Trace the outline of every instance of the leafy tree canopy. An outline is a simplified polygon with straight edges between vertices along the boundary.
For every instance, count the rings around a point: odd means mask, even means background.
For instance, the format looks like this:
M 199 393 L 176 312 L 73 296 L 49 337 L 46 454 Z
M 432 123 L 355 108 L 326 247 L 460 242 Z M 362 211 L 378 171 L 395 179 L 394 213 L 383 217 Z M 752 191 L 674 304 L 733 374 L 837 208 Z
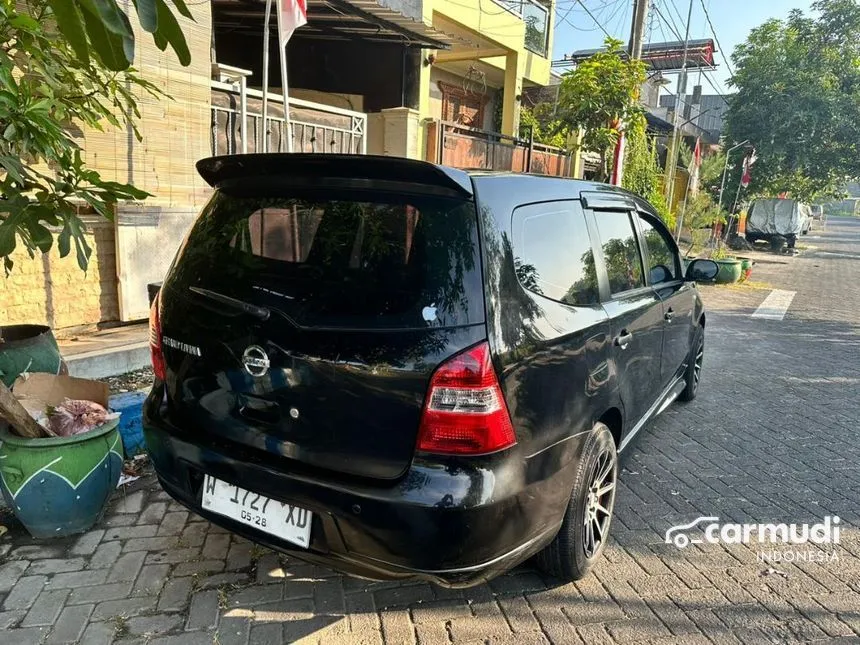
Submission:
M 531 127 L 535 141 L 542 144 L 563 148 L 567 147 L 567 130 L 564 126 L 556 117 L 556 105 L 552 103 L 542 102 L 531 107 L 523 106 L 520 116 L 520 125 L 523 135 L 527 134 L 527 128 Z
M 603 49 L 564 74 L 561 81 L 557 111 L 557 118 L 562 127 L 572 132 L 582 131 L 582 145 L 585 150 L 601 154 L 604 176 L 606 172 L 605 163 L 609 152 L 617 141 L 621 127 L 628 127 L 644 119 L 642 108 L 638 101 L 639 89 L 646 79 L 646 67 L 643 62 L 626 58 L 621 40 L 607 38 Z
M 820 194 L 833 193 L 848 179 L 860 176 L 860 155 L 857 147 L 860 140 L 860 4 L 853 0 L 818 0 L 811 5 L 819 17 L 810 17 L 795 9 L 785 20 L 772 19 L 752 31 L 747 40 L 736 48 L 732 56 L 736 69 L 730 82 L 738 91 L 731 99 L 726 119 L 726 133 L 729 141 L 738 142 L 748 139 L 756 149 L 758 160 L 754 166 L 749 194 L 776 194 L 785 190 L 799 199 L 811 199 Z M 735 169 L 726 190 L 732 196 L 737 186 L 739 172 Z
M 79 205 L 87 205 L 106 218 L 112 218 L 114 204 L 121 199 L 144 199 L 148 194 L 129 185 L 105 180 L 85 165 L 73 135 L 81 125 L 101 129 L 105 123 L 114 126 L 129 125 L 140 139 L 133 122 L 140 117 L 136 102 L 136 93 L 160 94 L 156 87 L 140 77 L 130 65 L 135 45 L 128 17 L 113 0 L 0 0 L 0 254 L 7 274 L 14 267 L 10 256 L 20 241 L 32 257 L 37 249 L 46 253 L 53 245 L 54 231 L 59 230 L 58 245 L 61 257 L 69 254 L 74 241 L 78 265 L 85 270 L 91 251 L 84 236 L 84 227 L 77 214 Z M 153 34 L 155 44 L 163 50 L 170 44 L 184 65 L 191 61 L 176 18 L 163 0 L 134 0 L 143 29 Z M 172 0 L 178 12 L 191 17 L 183 0 Z

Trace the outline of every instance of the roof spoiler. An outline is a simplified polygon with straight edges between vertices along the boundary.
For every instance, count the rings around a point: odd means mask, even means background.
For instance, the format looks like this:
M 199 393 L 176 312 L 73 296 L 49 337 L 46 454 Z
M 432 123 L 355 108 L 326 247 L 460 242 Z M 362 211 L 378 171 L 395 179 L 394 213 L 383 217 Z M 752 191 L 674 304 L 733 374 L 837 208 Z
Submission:
M 421 161 L 395 157 L 364 155 L 290 153 L 267 153 L 263 154 L 241 154 L 206 158 L 198 161 L 195 166 L 202 178 L 212 187 L 219 187 L 225 182 L 248 177 L 275 176 L 287 178 L 312 178 L 315 184 L 318 180 L 363 180 L 394 186 L 398 184 L 422 185 L 428 188 L 442 189 L 457 196 L 471 198 L 473 194 L 472 184 L 468 175 L 462 171 Z

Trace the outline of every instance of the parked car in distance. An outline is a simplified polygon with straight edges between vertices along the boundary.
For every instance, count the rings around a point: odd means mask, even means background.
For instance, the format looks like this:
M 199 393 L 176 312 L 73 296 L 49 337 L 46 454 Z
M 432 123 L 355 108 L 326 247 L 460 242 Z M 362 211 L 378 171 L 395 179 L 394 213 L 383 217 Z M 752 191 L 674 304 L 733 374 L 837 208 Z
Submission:
M 809 208 L 811 208 L 811 216 L 814 221 L 824 221 L 825 216 L 824 211 L 824 205 L 813 205 Z
M 210 158 L 197 163 L 202 177 L 216 189 L 174 260 L 151 311 L 151 346 L 156 382 L 144 408 L 144 431 L 151 458 L 164 489 L 188 508 L 242 536 L 310 562 L 373 579 L 419 578 L 450 586 L 478 584 L 533 556 L 546 571 L 566 581 L 584 576 L 606 547 L 616 491 L 618 457 L 642 427 L 677 398 L 694 399 L 703 367 L 705 312 L 694 281 L 714 279 L 719 267 L 711 260 L 694 260 L 683 274 L 679 248 L 647 202 L 615 187 L 574 180 L 504 173 L 469 172 L 393 157 L 272 154 Z
M 809 205 L 792 199 L 769 198 L 754 200 L 750 206 L 746 223 L 746 240 L 751 243 L 761 240 L 769 241 L 772 245 L 778 242 L 780 238 L 785 238 L 788 248 L 794 248 L 798 235 L 805 235 L 811 230 L 812 222 L 811 209 Z

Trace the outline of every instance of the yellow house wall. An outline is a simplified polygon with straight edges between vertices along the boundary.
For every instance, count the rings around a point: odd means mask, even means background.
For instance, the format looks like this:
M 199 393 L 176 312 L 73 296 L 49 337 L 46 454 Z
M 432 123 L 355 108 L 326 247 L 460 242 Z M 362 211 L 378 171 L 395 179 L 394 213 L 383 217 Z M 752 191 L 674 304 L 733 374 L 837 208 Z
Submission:
M 502 99 L 503 109 L 502 133 L 513 134 L 517 131 L 519 120 L 519 102 L 515 98 L 521 94 L 524 82 L 545 86 L 550 81 L 551 55 L 554 33 L 554 6 L 548 10 L 549 30 L 547 56 L 544 57 L 524 49 L 525 24 L 522 19 L 491 0 L 423 0 L 423 17 L 424 21 L 443 31 L 455 31 L 466 40 L 483 49 L 504 49 L 508 53 L 504 56 L 482 59 L 481 62 L 505 71 L 505 86 Z M 419 113 L 422 120 L 438 118 L 439 107 L 431 85 L 431 76 L 435 79 L 430 67 L 425 66 L 421 68 Z M 423 133 L 419 144 L 423 156 L 426 143 Z M 453 51 L 462 50 L 466 45 L 454 46 Z
M 450 20 L 468 30 L 479 39 L 482 46 L 495 46 L 519 53 L 519 77 L 538 85 L 549 84 L 554 30 L 554 9 L 550 8 L 548 12 L 549 27 L 548 54 L 545 58 L 524 48 L 525 24 L 522 19 L 491 0 L 474 0 L 470 2 L 461 0 L 425 0 L 425 19 L 429 6 L 431 14 L 436 14 L 444 20 Z M 482 61 L 501 70 L 505 70 L 505 57 L 482 59 Z

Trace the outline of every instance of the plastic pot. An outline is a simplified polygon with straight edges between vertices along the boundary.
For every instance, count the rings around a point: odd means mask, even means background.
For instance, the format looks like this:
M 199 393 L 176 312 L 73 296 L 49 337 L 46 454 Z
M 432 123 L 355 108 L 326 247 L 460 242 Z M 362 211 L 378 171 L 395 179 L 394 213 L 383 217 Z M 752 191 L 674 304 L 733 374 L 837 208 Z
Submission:
M 749 279 L 751 275 L 752 269 L 754 262 L 751 258 L 739 257 L 737 259 L 741 261 L 741 276 L 740 281 L 745 281 Z
M 37 538 L 60 537 L 83 532 L 91 528 L 100 518 L 110 497 L 118 482 L 122 468 L 122 445 L 117 427 L 118 418 L 88 432 L 68 437 L 24 438 L 14 435 L 8 429 L 0 429 L 0 488 L 7 504 L 32 536 Z

